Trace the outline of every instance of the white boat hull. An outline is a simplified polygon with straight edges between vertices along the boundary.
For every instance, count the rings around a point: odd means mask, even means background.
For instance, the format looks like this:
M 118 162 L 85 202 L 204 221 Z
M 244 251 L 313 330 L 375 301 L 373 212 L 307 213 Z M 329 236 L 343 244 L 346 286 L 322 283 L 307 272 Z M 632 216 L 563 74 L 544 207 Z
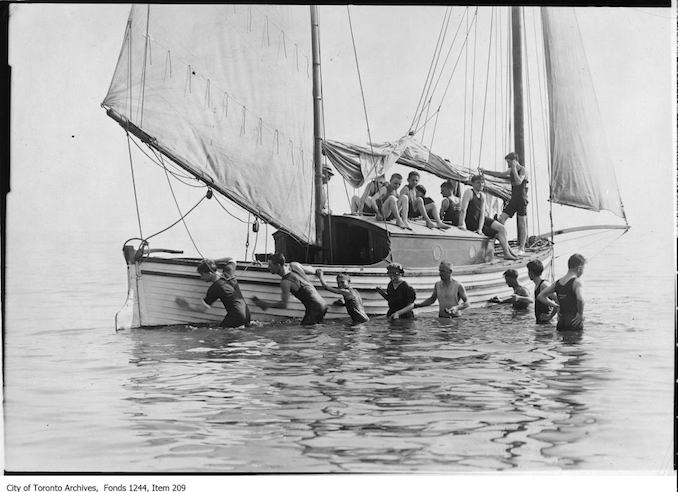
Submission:
M 192 303 L 200 303 L 208 287 L 200 278 L 196 270 L 199 259 L 150 258 L 128 262 L 128 296 L 124 307 L 116 316 L 116 329 L 195 324 L 219 324 L 226 314 L 225 309 L 217 302 L 205 313 L 187 310 L 178 305 L 175 298 L 181 297 Z M 490 263 L 464 266 L 454 269 L 453 277 L 464 285 L 472 307 L 485 306 L 491 297 L 508 295 L 513 292 L 504 282 L 503 271 L 511 267 L 518 271 L 521 283 L 527 285 L 528 279 L 526 265 L 531 259 L 539 258 L 547 268 L 551 262 L 550 249 L 545 249 L 515 261 L 496 259 Z M 237 276 L 241 291 L 248 303 L 253 319 L 265 321 L 304 317 L 304 306 L 292 296 L 287 308 L 262 310 L 250 302 L 253 295 L 272 303 L 280 299 L 280 277 L 269 273 L 266 267 L 248 262 L 238 262 Z M 334 276 L 342 271 L 351 275 L 351 284 L 361 295 L 366 312 L 370 317 L 384 315 L 388 309 L 386 301 L 376 292 L 375 287 L 380 286 L 385 288 L 389 281 L 384 266 L 373 267 L 313 265 L 305 265 L 311 268 L 321 267 L 328 282 L 334 283 Z M 406 269 L 405 279 L 417 291 L 417 299 L 422 300 L 430 296 L 434 285 L 439 279 L 438 269 L 427 268 L 423 269 Z M 317 278 L 310 276 L 310 280 L 330 305 L 325 319 L 349 318 L 343 306 L 333 304 L 340 296 L 330 293 L 322 288 Z M 436 312 L 439 307 L 435 304 L 426 308 L 418 309 L 417 313 Z

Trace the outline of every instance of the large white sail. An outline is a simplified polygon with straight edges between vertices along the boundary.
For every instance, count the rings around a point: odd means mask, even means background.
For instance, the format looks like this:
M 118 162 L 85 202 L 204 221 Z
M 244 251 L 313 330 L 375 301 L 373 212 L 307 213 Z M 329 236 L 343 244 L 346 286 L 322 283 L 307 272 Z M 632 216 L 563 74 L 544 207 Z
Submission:
M 198 175 L 227 197 L 277 227 L 306 242 L 315 242 L 313 172 L 313 110 L 310 12 L 308 6 L 267 5 L 134 5 L 131 11 L 121 52 L 110 87 L 103 104 L 112 116 L 124 125 L 128 122 L 149 136 L 154 144 L 174 160 Z
M 602 124 L 574 10 L 570 8 L 551 8 L 543 7 L 542 14 L 550 115 L 551 177 L 551 195 L 553 202 L 596 211 L 608 210 L 619 216 L 624 216 L 612 159 L 608 151 Z

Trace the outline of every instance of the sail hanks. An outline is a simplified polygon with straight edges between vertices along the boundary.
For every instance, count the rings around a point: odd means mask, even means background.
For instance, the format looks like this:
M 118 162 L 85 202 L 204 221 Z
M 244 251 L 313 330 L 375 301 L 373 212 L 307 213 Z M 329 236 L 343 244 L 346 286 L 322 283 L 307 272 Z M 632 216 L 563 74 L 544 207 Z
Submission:
M 115 112 L 118 120 L 132 125 L 146 133 L 163 153 L 198 176 L 233 201 L 270 223 L 306 243 L 315 243 L 313 172 L 313 111 L 310 13 L 308 6 L 253 5 L 134 5 L 131 10 L 119 59 L 103 106 Z
M 607 148 L 603 127 L 574 11 L 570 8 L 553 8 L 541 7 L 548 86 L 550 121 L 551 173 L 551 198 L 553 202 L 596 211 L 608 210 L 624 219 L 623 208 L 612 161 Z
M 367 181 L 381 175 L 387 175 L 395 163 L 431 173 L 443 179 L 448 179 L 468 184 L 473 173 L 470 169 L 457 166 L 435 154 L 421 144 L 415 141 L 412 136 L 408 135 L 395 142 L 373 144 L 369 147 L 329 140 L 323 141 L 323 150 L 326 156 L 348 183 L 356 188 L 361 186 Z M 492 177 L 485 175 L 485 191 L 503 200 L 508 200 L 511 194 L 508 179 Z

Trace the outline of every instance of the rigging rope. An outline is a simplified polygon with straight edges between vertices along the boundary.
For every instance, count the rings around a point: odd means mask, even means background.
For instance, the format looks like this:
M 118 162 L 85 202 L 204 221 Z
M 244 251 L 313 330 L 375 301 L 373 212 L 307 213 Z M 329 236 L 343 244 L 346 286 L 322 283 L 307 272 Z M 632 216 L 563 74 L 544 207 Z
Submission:
M 215 200 L 226 213 L 240 222 L 248 224 L 248 228 L 249 226 L 249 219 L 246 221 L 234 215 L 229 211 L 226 208 L 217 197 L 216 193 L 214 196 Z
M 418 122 L 420 106 L 426 99 L 428 95 L 429 80 L 431 77 L 434 64 L 434 60 L 436 65 L 439 58 L 438 50 L 442 48 L 441 38 L 443 37 L 443 33 L 447 31 L 447 24 L 449 25 L 448 11 L 451 17 L 451 8 L 448 7 L 445 12 L 434 51 L 429 67 L 424 85 L 414 113 L 412 121 L 408 130 L 409 133 L 415 125 L 415 121 Z M 446 25 L 446 19 L 447 17 L 447 23 Z
M 182 213 L 175 194 L 173 188 L 170 178 L 161 155 L 161 161 L 165 170 L 165 174 L 174 202 L 179 213 L 181 217 L 180 220 L 181 220 L 190 239 L 193 245 L 200 257 L 205 258 L 197 246 L 195 241 L 184 219 L 185 215 L 182 215 Z M 201 199 L 199 203 L 207 197 L 211 197 L 211 189 L 208 189 L 208 193 Z
M 442 66 L 432 90 L 431 91 L 431 95 L 426 104 L 430 107 L 431 101 L 441 79 L 443 74 L 444 69 L 447 65 L 447 62 L 454 46 L 456 40 L 460 31 L 462 23 L 467 16 L 468 8 L 467 8 L 464 13 L 458 25 L 453 38 L 448 49 L 445 59 Z M 456 69 L 456 63 L 451 74 L 453 75 Z M 429 121 L 428 112 L 427 113 L 427 121 Z M 417 120 L 417 124 L 418 124 L 420 120 Z M 459 55 L 461 57 L 461 51 Z M 438 108 L 440 110 L 440 104 Z M 442 106 L 442 99 L 441 104 Z M 422 112 L 423 114 L 423 107 Z M 449 18 L 448 21 L 449 24 Z
M 205 195 L 187 212 L 177 220 L 167 227 L 145 238 L 145 242 L 152 238 L 168 230 L 183 220 L 187 216 L 196 208 L 200 205 L 200 203 L 208 197 Z
M 462 51 L 460 50 L 459 54 L 456 60 L 449 78 L 445 89 L 441 98 L 440 104 L 432 116 L 425 121 L 424 123 L 414 130 L 414 134 L 440 111 L 441 107 L 451 83 L 454 74 L 459 61 L 461 57 Z M 467 31 L 465 40 L 464 41 L 464 46 L 468 40 L 468 35 L 470 31 Z M 474 15 L 474 23 L 476 18 Z M 477 8 L 476 13 L 477 15 Z
M 357 52 L 351 18 L 349 5 L 346 6 L 353 48 L 360 88 L 362 101 L 366 123 L 369 143 L 370 147 L 371 153 L 372 158 L 374 158 L 374 153 L 373 146 L 369 124 L 362 81 L 360 72 L 358 59 Z
M 495 8 L 493 8 L 492 11 L 490 23 L 490 35 L 488 45 L 488 56 L 486 74 L 485 89 L 481 125 L 481 132 L 479 145 L 478 164 L 479 168 L 481 164 L 482 148 L 484 133 L 484 127 L 486 111 L 487 96 L 487 92 L 489 84 L 490 63 L 491 55 L 492 42 L 494 30 L 494 18 Z
M 130 139 L 130 135 L 126 128 L 127 143 L 129 159 L 131 171 L 135 204 L 136 211 L 140 237 L 144 238 L 143 237 L 142 227 L 141 225 L 140 212 L 138 200 L 138 195 L 136 185 L 134 170 L 133 161 L 131 152 Z
M 245 245 L 245 253 L 244 258 L 247 259 L 250 241 L 249 239 L 250 237 L 250 222 L 251 214 L 252 213 L 248 212 L 247 227 L 247 231 Z

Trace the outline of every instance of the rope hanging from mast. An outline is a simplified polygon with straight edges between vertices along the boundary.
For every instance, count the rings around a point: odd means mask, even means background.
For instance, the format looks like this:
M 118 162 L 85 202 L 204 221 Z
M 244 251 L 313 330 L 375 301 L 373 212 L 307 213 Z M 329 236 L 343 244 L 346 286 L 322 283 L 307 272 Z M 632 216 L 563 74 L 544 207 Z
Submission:
M 444 35 L 446 34 L 449 23 L 449 19 L 451 16 L 451 8 L 447 8 L 445 12 L 432 58 L 430 63 L 425 82 L 416 107 L 412 121 L 408 130 L 409 133 L 415 125 L 415 120 L 417 125 L 418 124 L 420 106 L 424 103 L 428 94 L 429 80 L 432 79 L 432 72 L 439 59 L 439 49 L 442 50 L 442 44 L 441 39 L 444 39 Z
M 360 70 L 359 65 L 355 40 L 352 24 L 349 5 L 346 6 L 350 30 L 354 55 L 361 94 L 361 96 L 366 123 L 369 145 L 370 145 L 371 155 L 374 156 L 373 144 L 369 125 L 369 121 L 367 112 L 365 99 L 364 92 Z

